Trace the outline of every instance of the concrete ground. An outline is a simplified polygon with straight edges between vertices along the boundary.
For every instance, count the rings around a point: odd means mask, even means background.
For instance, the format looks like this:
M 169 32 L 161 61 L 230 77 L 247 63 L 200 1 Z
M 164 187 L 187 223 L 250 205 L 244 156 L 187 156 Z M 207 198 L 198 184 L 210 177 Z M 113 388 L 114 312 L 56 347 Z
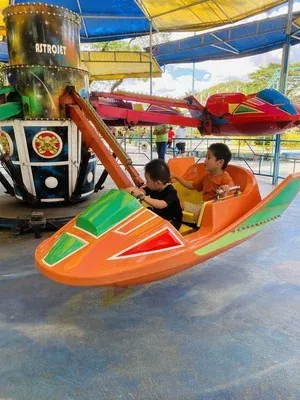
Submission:
M 166 280 L 143 286 L 116 291 L 112 289 L 67 287 L 48 280 L 36 270 L 33 258 L 34 250 L 41 239 L 35 239 L 32 234 L 13 238 L 8 231 L 0 231 L 0 347 L 0 400 L 113 400 L 117 399 L 160 400 L 279 400 L 300 399 L 300 194 L 282 217 L 252 239 L 208 261 Z M 258 178 L 265 193 L 271 189 L 268 178 Z

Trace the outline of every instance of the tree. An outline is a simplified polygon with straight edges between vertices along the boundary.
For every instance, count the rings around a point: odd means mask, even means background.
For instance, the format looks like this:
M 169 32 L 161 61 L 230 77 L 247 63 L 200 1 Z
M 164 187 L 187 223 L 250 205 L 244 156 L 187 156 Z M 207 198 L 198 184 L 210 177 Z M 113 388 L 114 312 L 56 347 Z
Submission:
M 132 44 L 132 40 L 128 41 L 115 41 L 101 42 L 92 44 L 92 48 L 93 50 L 102 51 L 141 51 L 141 47 L 140 46 L 136 44 Z
M 248 82 L 235 81 L 225 82 L 211 87 L 199 93 L 197 96 L 200 100 L 207 99 L 208 96 L 216 93 L 241 91 L 246 94 L 255 93 L 269 86 L 271 78 L 276 74 L 279 82 L 280 72 L 280 64 L 275 63 L 271 63 L 265 67 L 259 67 L 255 72 L 248 74 Z M 289 65 L 288 76 L 288 83 L 286 93 L 291 100 L 296 101 L 300 96 L 299 90 L 300 76 L 300 62 Z
M 261 67 L 256 71 L 249 74 L 250 81 L 245 84 L 244 89 L 245 94 L 254 93 L 258 92 L 258 91 L 270 86 L 271 79 L 274 78 L 279 88 L 280 70 L 280 64 L 272 63 L 265 67 Z M 295 101 L 295 96 L 299 95 L 300 71 L 300 63 L 298 62 L 290 65 L 288 71 L 288 77 L 287 81 L 286 94 L 290 99 Z
M 163 33 L 154 33 L 152 36 L 152 45 L 154 46 L 159 44 L 166 43 L 170 41 L 170 33 L 166 32 L 161 32 Z M 143 48 L 149 48 L 150 44 L 150 36 L 148 35 L 140 37 L 134 39 L 132 42 L 132 43 L 137 45 Z
M 299 91 L 300 83 L 300 62 L 298 62 L 291 65 L 288 72 L 288 78 L 286 92 L 287 96 L 293 100 L 295 102 L 299 104 L 300 102 L 300 89 Z
M 235 80 L 237 81 L 233 81 L 221 83 L 210 87 L 209 88 L 202 91 L 196 95 L 196 96 L 202 104 L 204 104 L 209 96 L 213 94 L 220 93 L 232 92 L 236 92 L 243 91 L 243 88 L 245 84 L 245 82 L 239 81 Z
M 273 76 L 275 72 L 276 71 L 280 68 L 280 64 L 274 63 L 270 63 L 268 66 L 264 67 L 262 66 L 258 68 L 255 72 L 249 74 L 248 79 L 249 77 L 249 81 L 244 85 L 244 88 L 245 94 L 255 93 L 269 86 L 269 82 Z

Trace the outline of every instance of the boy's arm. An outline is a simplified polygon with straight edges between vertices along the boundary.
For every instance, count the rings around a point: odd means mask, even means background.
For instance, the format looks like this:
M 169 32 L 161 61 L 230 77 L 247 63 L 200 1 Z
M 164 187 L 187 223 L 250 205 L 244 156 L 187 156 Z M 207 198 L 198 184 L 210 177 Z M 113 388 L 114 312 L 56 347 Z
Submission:
M 181 185 L 188 189 L 193 190 L 194 186 L 193 188 L 193 183 L 184 179 L 181 177 L 171 173 L 171 177 L 178 181 Z
M 168 205 L 166 201 L 162 200 L 154 199 L 149 196 L 146 195 L 146 196 L 139 198 L 147 204 L 154 208 L 158 209 L 162 209 L 167 207 Z
M 163 200 L 152 199 L 151 197 L 146 194 L 145 190 L 141 189 L 142 188 L 129 187 L 124 190 L 129 193 L 138 199 L 145 202 L 147 204 L 154 208 L 161 209 L 162 209 L 168 206 L 167 202 Z

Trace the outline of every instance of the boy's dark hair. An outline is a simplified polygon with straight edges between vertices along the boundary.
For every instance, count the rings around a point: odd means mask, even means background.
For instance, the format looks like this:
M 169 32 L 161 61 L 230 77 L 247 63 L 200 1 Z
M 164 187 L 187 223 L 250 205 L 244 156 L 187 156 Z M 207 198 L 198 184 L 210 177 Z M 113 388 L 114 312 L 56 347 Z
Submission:
M 157 181 L 159 180 L 163 182 L 165 184 L 170 182 L 170 171 L 168 166 L 163 160 L 159 159 L 155 159 L 146 164 L 145 169 L 145 173 L 147 173 L 153 181 Z
M 213 153 L 217 160 L 223 159 L 224 161 L 222 168 L 223 169 L 225 169 L 227 166 L 230 160 L 231 160 L 232 154 L 229 148 L 226 144 L 222 143 L 214 143 L 209 146 L 208 149 L 209 150 Z

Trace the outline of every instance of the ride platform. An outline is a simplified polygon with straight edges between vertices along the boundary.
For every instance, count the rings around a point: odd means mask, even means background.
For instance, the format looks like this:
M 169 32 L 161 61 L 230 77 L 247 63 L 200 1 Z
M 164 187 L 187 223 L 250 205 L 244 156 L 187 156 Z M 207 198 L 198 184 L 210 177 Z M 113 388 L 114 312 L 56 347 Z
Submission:
M 11 229 L 14 233 L 19 234 L 32 230 L 38 238 L 40 236 L 43 229 L 52 230 L 57 230 L 82 211 L 97 199 L 99 195 L 103 195 L 103 191 L 93 194 L 87 198 L 75 204 L 63 204 L 58 207 L 57 204 L 53 205 L 47 203 L 43 203 L 37 207 L 18 200 L 13 197 L 6 194 L 0 195 L 0 228 L 6 228 Z

